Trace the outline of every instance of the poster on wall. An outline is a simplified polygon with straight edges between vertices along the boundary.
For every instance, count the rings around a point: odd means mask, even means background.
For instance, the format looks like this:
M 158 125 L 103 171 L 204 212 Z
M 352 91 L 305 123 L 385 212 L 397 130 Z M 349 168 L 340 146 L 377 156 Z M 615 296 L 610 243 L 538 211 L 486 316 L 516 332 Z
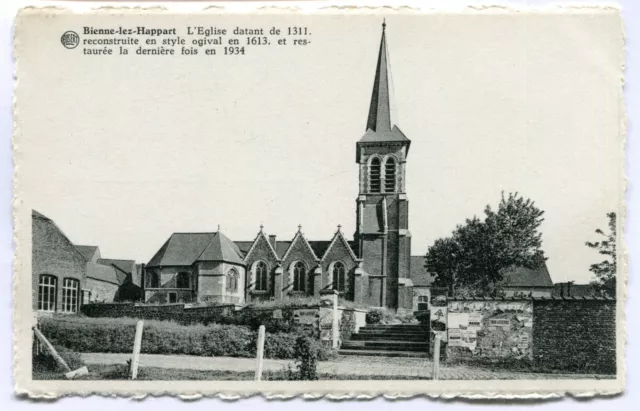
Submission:
M 443 342 L 447 342 L 447 307 L 433 307 L 431 311 L 430 320 L 431 330 L 436 336 L 440 336 L 440 340 Z

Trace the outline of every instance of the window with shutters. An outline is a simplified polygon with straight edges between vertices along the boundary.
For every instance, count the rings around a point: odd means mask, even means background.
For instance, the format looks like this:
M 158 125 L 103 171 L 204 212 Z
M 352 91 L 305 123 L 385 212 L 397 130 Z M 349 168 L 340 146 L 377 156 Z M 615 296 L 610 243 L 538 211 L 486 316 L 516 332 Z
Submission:
M 372 159 L 370 163 L 369 178 L 369 188 L 371 193 L 381 193 L 381 163 L 380 159 L 376 157 Z
M 396 191 L 396 162 L 393 158 L 389 157 L 385 163 L 385 192 L 392 193 Z

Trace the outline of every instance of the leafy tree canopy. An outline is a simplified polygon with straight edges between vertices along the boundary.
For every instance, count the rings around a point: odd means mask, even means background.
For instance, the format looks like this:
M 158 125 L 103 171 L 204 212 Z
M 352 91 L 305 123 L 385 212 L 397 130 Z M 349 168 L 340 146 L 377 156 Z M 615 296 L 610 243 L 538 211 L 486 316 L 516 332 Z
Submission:
M 617 270 L 616 237 L 617 233 L 616 228 L 616 212 L 611 212 L 607 214 L 609 220 L 608 227 L 610 232 L 606 233 L 600 229 L 596 229 L 595 233 L 601 236 L 602 240 L 593 242 L 585 242 L 588 247 L 598 250 L 599 254 L 606 257 L 601 262 L 595 263 L 590 266 L 590 270 L 595 276 L 595 280 L 591 283 L 595 290 L 601 293 L 614 297 L 616 296 L 616 274 Z
M 534 202 L 515 193 L 511 193 L 505 197 L 504 192 L 496 211 L 489 206 L 485 207 L 483 220 L 475 216 L 456 228 L 449 237 L 438 239 L 428 250 L 426 257 L 426 269 L 435 276 L 435 286 L 448 288 L 450 293 L 472 290 L 484 294 L 497 292 L 496 286 L 503 278 L 503 270 L 512 266 L 523 266 L 529 268 L 537 268 L 546 258 L 543 251 L 541 234 L 538 230 L 543 221 L 544 212 L 535 206 Z

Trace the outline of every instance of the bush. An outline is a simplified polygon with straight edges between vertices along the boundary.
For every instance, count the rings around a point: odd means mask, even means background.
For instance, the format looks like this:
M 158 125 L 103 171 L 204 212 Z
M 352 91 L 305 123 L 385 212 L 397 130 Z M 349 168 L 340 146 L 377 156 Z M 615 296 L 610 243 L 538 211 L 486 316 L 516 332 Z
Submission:
M 297 375 L 291 375 L 292 379 L 308 381 L 309 380 L 318 380 L 317 371 L 318 349 L 312 340 L 305 336 L 301 336 L 296 339 L 294 354 L 296 361 Z
M 208 326 L 198 325 L 183 326 L 173 322 L 149 320 L 145 322 L 140 353 L 206 356 L 254 357 L 256 353 L 257 332 L 245 326 L 212 324 Z M 78 352 L 132 353 L 137 320 L 131 319 L 96 318 L 77 317 L 61 319 L 51 318 L 42 319 L 40 325 L 41 330 L 54 346 Z M 265 358 L 293 359 L 295 354 L 294 349 L 297 338 L 302 334 L 298 332 L 266 333 L 265 344 Z M 319 341 L 313 340 L 319 357 L 322 361 L 335 355 L 331 349 L 321 347 Z
M 372 310 L 366 313 L 365 320 L 367 324 L 378 324 L 381 322 L 382 318 L 382 314 L 381 310 Z
M 412 313 L 398 313 L 394 311 L 380 308 L 369 311 L 366 316 L 366 320 L 367 324 L 414 324 L 419 322 Z

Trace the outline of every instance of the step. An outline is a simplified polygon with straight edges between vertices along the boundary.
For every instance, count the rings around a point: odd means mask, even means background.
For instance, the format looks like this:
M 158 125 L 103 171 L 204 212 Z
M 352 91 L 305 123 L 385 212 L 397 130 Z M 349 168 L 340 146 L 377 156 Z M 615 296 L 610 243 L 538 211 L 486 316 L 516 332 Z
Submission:
M 429 338 L 430 333 L 424 332 L 401 331 L 399 330 L 376 330 L 362 329 L 362 328 L 358 330 L 357 334 L 375 336 L 396 335 L 400 335 L 408 337 L 414 337 Z
M 418 329 L 396 328 L 380 328 L 360 327 L 358 331 L 359 332 L 386 333 L 396 333 L 419 334 L 428 334 L 430 330 L 426 329 Z
M 391 328 L 405 327 L 406 328 L 428 328 L 428 324 L 367 324 L 364 326 L 369 327 Z
M 363 349 L 375 349 L 393 351 L 421 351 L 428 352 L 430 344 L 426 343 L 395 341 L 344 341 L 341 346 L 346 349 L 354 349 L 358 350 Z
M 339 355 L 358 356 L 372 356 L 395 357 L 403 357 L 424 358 L 429 357 L 428 353 L 424 352 L 404 351 L 397 351 L 375 350 L 361 350 L 343 349 L 338 350 Z
M 380 331 L 407 332 L 412 333 L 410 332 L 421 333 L 427 333 L 430 331 L 428 327 L 379 327 L 365 326 L 360 328 L 360 330 Z
M 429 342 L 429 336 L 424 334 L 417 334 L 383 333 L 378 334 L 376 333 L 355 333 L 351 335 L 350 339 L 355 341 L 370 340 L 372 341 L 377 340 L 393 340 L 408 341 L 425 342 Z

